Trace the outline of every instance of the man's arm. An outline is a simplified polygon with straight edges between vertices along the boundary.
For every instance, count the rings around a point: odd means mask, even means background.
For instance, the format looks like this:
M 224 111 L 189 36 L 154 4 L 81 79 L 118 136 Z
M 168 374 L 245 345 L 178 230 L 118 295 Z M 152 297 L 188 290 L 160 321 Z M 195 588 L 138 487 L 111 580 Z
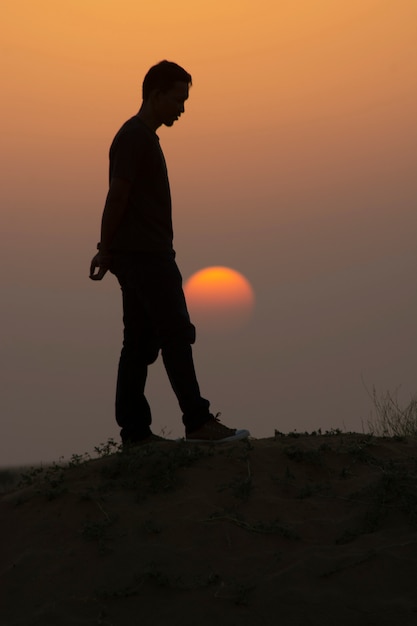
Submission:
M 99 246 L 99 251 L 92 260 L 90 266 L 90 278 L 93 280 L 101 280 L 106 273 L 110 265 L 111 257 L 109 250 L 112 241 L 117 229 L 119 226 L 126 210 L 130 190 L 131 186 L 131 182 L 120 178 L 112 178 L 103 213 L 101 225 L 101 238 Z M 94 272 L 98 269 L 97 273 Z

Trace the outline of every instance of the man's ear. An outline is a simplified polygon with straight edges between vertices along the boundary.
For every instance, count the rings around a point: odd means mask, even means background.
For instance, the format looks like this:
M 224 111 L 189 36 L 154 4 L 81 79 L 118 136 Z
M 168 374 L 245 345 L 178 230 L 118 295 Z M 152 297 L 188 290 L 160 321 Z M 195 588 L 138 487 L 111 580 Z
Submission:
M 162 93 L 160 89 L 155 88 L 155 89 L 152 90 L 149 95 L 149 99 L 154 102 L 158 100 L 161 94 Z

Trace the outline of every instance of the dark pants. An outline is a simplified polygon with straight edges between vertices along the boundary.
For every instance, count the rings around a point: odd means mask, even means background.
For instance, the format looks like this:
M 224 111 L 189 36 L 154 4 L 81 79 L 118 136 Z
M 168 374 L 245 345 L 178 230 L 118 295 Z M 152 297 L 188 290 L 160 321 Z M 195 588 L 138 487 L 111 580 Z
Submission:
M 150 435 L 151 410 L 144 394 L 148 365 L 153 363 L 161 352 L 165 368 L 183 414 L 183 422 L 188 433 L 198 429 L 209 417 L 209 402 L 201 397 L 194 367 L 191 344 L 195 342 L 195 327 L 191 324 L 182 288 L 182 278 L 175 261 L 174 253 L 162 254 L 134 253 L 115 255 L 111 269 L 116 276 L 122 289 L 123 305 L 124 339 L 119 363 L 116 396 L 116 419 L 121 429 L 122 441 L 137 441 Z

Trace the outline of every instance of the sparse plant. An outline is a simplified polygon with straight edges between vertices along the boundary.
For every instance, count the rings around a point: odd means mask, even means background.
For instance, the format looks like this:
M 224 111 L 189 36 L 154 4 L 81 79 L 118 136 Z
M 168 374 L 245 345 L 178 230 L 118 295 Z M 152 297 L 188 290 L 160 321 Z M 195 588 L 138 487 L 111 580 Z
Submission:
M 47 500 L 52 500 L 56 498 L 60 495 L 66 492 L 67 488 L 64 483 L 64 469 L 61 465 L 54 463 L 47 470 L 44 475 L 44 481 L 43 488 L 39 490 L 49 499 Z
M 9 469 L 2 469 L 0 472 L 0 493 L 7 491 L 13 487 L 16 482 L 16 472 Z
M 210 456 L 214 453 L 211 447 L 188 444 L 180 444 L 162 449 L 154 443 L 130 449 L 129 452 L 117 455 L 113 464 L 102 469 L 102 476 L 109 481 L 109 486 L 116 483 L 130 490 L 136 490 L 139 502 L 149 495 L 171 491 L 176 487 L 181 479 L 179 470 L 192 465 L 201 459 Z
M 47 497 L 48 500 L 53 500 L 66 491 L 66 487 L 64 481 L 64 477 L 65 469 L 63 465 L 54 462 L 54 463 L 48 466 L 44 466 L 32 467 L 21 474 L 18 486 L 21 487 L 25 487 L 35 485 L 38 487 L 37 492 Z
M 297 438 L 301 437 L 301 433 L 300 433 L 295 430 L 290 432 L 287 435 L 287 437 Z
M 341 435 L 343 434 L 341 429 L 339 428 L 331 428 L 330 430 L 326 430 L 324 434 L 324 435 L 329 437 Z
M 94 447 L 94 450 L 100 458 L 108 456 L 116 452 L 120 452 L 121 448 L 121 444 L 117 443 L 113 438 L 108 438 L 107 442 L 99 444 L 99 445 Z
M 379 396 L 374 386 L 371 396 L 373 402 L 375 414 L 373 418 L 368 421 L 368 428 L 370 432 L 378 436 L 389 437 L 396 437 L 417 436 L 417 396 L 412 396 L 407 405 L 402 405 L 398 398 L 398 390 L 393 395 L 389 390 Z
M 166 426 L 162 426 L 159 432 L 159 436 L 160 436 L 166 439 L 170 439 L 172 434 L 172 431 L 167 429 L 169 428 Z
M 74 453 L 71 457 L 68 463 L 68 467 L 76 467 L 80 465 L 86 461 L 90 460 L 91 456 L 87 453 L 83 454 L 76 454 Z
M 20 481 L 18 485 L 20 487 L 24 487 L 32 485 L 39 479 L 40 475 L 42 475 L 44 471 L 44 466 L 39 466 L 37 467 L 31 467 L 22 473 L 20 477 Z

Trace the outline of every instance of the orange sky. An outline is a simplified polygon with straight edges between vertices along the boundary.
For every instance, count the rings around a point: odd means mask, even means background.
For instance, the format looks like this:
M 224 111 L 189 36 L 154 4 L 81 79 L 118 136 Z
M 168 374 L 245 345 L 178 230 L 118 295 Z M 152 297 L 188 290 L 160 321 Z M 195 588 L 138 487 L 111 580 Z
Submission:
M 324 176 L 338 178 L 350 167 L 358 177 L 356 149 L 359 137 L 363 156 L 370 161 L 377 156 L 384 171 L 384 153 L 397 150 L 404 134 L 415 133 L 413 117 L 416 100 L 417 56 L 416 52 L 417 6 L 414 0 L 357 0 L 349 2 L 334 0 L 300 0 L 293 2 L 212 1 L 209 6 L 193 1 L 139 3 L 133 1 L 3 1 L 2 8 L 1 68 L 3 87 L 1 132 L 7 146 L 2 165 L 6 198 L 13 200 L 17 185 L 24 200 L 28 185 L 41 196 L 52 191 L 79 194 L 71 189 L 75 181 L 90 194 L 93 187 L 103 183 L 107 146 L 119 122 L 139 107 L 141 78 L 150 65 L 164 57 L 177 60 L 193 74 L 194 86 L 182 127 L 171 134 L 161 130 L 166 151 L 175 155 L 175 162 L 170 166 L 171 178 L 200 192 L 208 177 L 228 194 L 247 177 L 275 193 L 275 171 L 280 170 L 284 186 L 292 186 L 302 168 L 305 182 L 318 185 Z M 255 175 L 261 151 L 264 164 Z M 224 165 L 228 167 L 228 181 L 224 180 Z M 48 197 L 43 210 L 50 215 Z M 26 183 L 21 185 L 22 169 Z
M 14 442 L 25 458 L 38 458 L 50 450 L 41 440 L 46 431 L 56 443 L 53 451 L 65 453 L 115 434 L 112 413 L 114 374 L 120 339 L 120 300 L 111 276 L 96 289 L 87 280 L 87 267 L 98 239 L 100 215 L 106 192 L 109 143 L 120 124 L 139 109 L 141 81 L 149 66 L 164 58 L 181 63 L 194 77 L 185 117 L 172 128 L 158 131 L 168 164 L 174 203 L 175 244 L 184 278 L 209 265 L 227 265 L 245 274 L 255 289 L 257 307 L 245 340 L 198 345 L 196 358 L 207 394 L 215 398 L 215 409 L 251 419 L 260 414 L 254 433 L 263 435 L 274 427 L 276 404 L 285 418 L 279 429 L 318 427 L 317 414 L 330 423 L 342 404 L 339 420 L 360 423 L 365 405 L 361 375 L 370 383 L 413 392 L 416 365 L 411 346 L 415 337 L 415 264 L 417 128 L 417 3 L 413 0 L 234 0 L 188 1 L 156 0 L 146 3 L 135 0 L 2 0 L 0 51 L 2 86 L 0 132 L 2 143 L 0 177 L 2 256 L 0 283 L 6 305 L 0 321 L 6 331 L 1 352 L 5 388 L 0 413 L 6 418 L 6 441 Z M 173 415 L 173 430 L 178 416 L 168 388 L 161 395 L 159 372 L 151 386 L 158 413 Z M 28 406 L 39 427 L 23 451 L 17 429 Z M 87 432 L 70 426 L 72 413 L 81 411 L 93 420 Z M 65 404 L 59 430 L 53 415 L 62 398 Z M 56 390 L 50 398 L 47 382 Z M 157 404 L 167 394 L 168 404 Z
M 173 58 L 187 67 L 194 76 L 196 87 L 187 124 L 187 130 L 200 133 L 242 124 L 256 130 L 316 119 L 369 114 L 371 110 L 379 117 L 387 107 L 411 110 L 415 96 L 417 5 L 413 0 L 354 0 L 350 2 L 331 0 L 299 0 L 295 2 L 212 1 L 208 7 L 192 0 L 173 3 L 168 0 L 144 4 L 136 1 L 32 1 L 4 0 L 2 6 L 2 72 L 7 98 L 2 102 L 3 114 L 7 116 L 6 132 L 13 134 L 20 128 L 20 140 L 29 132 L 29 141 L 46 133 L 47 144 L 81 136 L 88 128 L 96 137 L 114 114 L 114 121 L 139 98 L 140 79 L 149 66 L 162 57 Z

